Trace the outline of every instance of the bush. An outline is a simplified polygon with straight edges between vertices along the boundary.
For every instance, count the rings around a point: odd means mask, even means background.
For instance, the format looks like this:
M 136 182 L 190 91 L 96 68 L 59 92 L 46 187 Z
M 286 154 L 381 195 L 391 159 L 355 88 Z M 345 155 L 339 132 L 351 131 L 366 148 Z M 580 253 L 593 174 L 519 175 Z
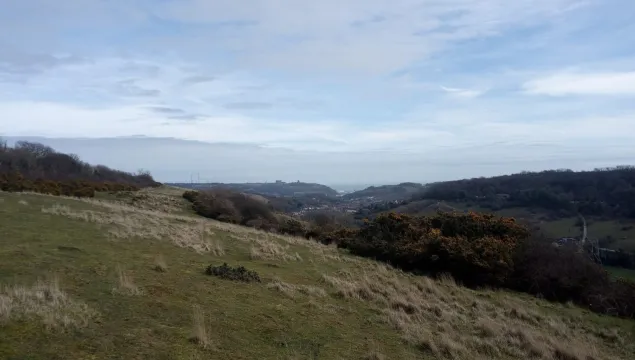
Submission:
M 254 271 L 247 270 L 244 266 L 232 267 L 228 266 L 226 262 L 222 264 L 224 265 L 216 266 L 209 265 L 205 272 L 207 275 L 211 275 L 226 279 L 235 281 L 250 282 L 261 282 L 259 275 Z
M 339 245 L 348 249 L 355 254 L 387 262 L 406 270 L 436 274 L 449 273 L 458 280 L 468 285 L 481 286 L 501 285 L 512 272 L 514 248 L 519 240 L 528 236 L 528 231 L 511 219 L 497 218 L 492 215 L 441 213 L 431 217 L 413 217 L 406 215 L 391 213 L 366 222 L 356 234 L 348 234 L 348 239 L 338 241 Z
M 182 197 L 190 202 L 194 203 L 195 202 L 197 198 L 199 193 L 198 191 L 188 190 L 183 193 Z
M 294 236 L 305 236 L 306 231 L 303 225 L 300 221 L 293 219 L 288 219 L 279 226 L 278 232 L 282 234 L 286 234 Z
M 635 283 L 623 280 L 612 280 L 608 272 L 589 258 L 586 253 L 578 251 L 577 246 L 569 246 L 555 247 L 549 240 L 533 237 L 519 246 L 515 255 L 515 265 L 514 274 L 506 285 L 511 289 L 541 296 L 549 300 L 563 302 L 570 301 L 599 313 L 607 314 L 631 318 L 635 316 Z
M 94 197 L 96 191 L 102 191 L 110 189 L 116 189 L 116 191 L 136 191 L 140 189 L 139 187 L 129 184 L 91 182 L 86 180 L 69 180 L 57 181 L 41 178 L 37 178 L 33 180 L 24 177 L 21 173 L 15 172 L 0 174 L 0 187 L 3 191 L 16 192 L 29 191 L 57 196 Z
M 279 227 L 277 219 L 270 208 L 264 203 L 247 195 L 227 190 L 211 190 L 198 193 L 192 207 L 199 215 L 225 222 L 254 226 L 254 224 L 260 224 L 264 228 L 271 229 Z

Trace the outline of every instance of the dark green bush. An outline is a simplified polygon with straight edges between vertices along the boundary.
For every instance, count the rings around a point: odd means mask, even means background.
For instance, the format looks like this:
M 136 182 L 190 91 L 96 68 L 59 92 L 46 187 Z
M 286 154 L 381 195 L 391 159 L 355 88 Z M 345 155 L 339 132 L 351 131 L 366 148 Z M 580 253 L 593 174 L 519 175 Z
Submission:
M 222 278 L 235 281 L 250 282 L 262 282 L 257 272 L 248 270 L 244 266 L 232 267 L 225 263 L 221 264 L 223 265 L 217 266 L 209 265 L 205 272 L 208 275 L 216 276 Z
M 494 286 L 502 284 L 511 273 L 513 266 L 513 254 L 517 242 L 530 234 L 512 219 L 498 218 L 492 215 L 445 213 L 441 213 L 428 217 L 413 217 L 406 215 L 391 213 L 366 222 L 358 232 L 344 241 L 339 241 L 339 246 L 349 249 L 352 253 L 390 263 L 406 270 L 436 274 L 450 273 L 458 280 L 468 285 L 481 286 Z
M 198 191 L 188 190 L 189 191 L 185 191 L 182 195 L 182 197 L 190 202 L 194 203 L 195 202 L 197 198 L 199 193 Z
M 193 204 L 193 208 L 199 215 L 221 221 L 250 226 L 257 224 L 261 225 L 261 228 L 274 229 L 278 229 L 278 221 L 272 210 L 268 207 L 266 203 L 244 194 L 228 190 L 211 190 L 199 193 Z
M 286 234 L 294 236 L 305 236 L 306 230 L 302 223 L 300 221 L 293 219 L 288 219 L 280 225 L 277 231 L 282 234 Z

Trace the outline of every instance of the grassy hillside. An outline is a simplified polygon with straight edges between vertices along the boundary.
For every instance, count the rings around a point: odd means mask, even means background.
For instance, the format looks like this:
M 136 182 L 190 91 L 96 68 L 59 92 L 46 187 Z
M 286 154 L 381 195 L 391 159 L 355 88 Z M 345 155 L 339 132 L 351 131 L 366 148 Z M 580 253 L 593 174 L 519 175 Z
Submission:
M 554 304 L 523 295 L 499 291 L 473 291 L 456 285 L 449 277 L 438 281 L 403 273 L 373 261 L 353 257 L 337 249 L 301 239 L 265 233 L 194 216 L 178 189 L 164 188 L 81 200 L 43 195 L 0 192 L 0 359 L 444 359 L 630 359 L 635 353 L 635 322 L 596 315 L 572 306 Z M 206 275 L 206 266 L 223 264 L 242 265 L 258 273 L 263 282 L 242 283 Z

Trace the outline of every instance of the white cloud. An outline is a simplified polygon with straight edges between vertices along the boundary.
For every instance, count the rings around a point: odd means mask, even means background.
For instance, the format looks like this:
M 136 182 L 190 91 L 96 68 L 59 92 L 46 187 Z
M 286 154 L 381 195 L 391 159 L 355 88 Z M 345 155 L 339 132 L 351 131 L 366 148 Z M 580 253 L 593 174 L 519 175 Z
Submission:
M 188 0 L 168 3 L 153 10 L 163 18 L 202 25 L 233 22 L 244 26 L 213 27 L 207 31 L 202 27 L 190 40 L 202 45 L 212 39 L 217 44 L 236 50 L 236 55 L 244 64 L 254 67 L 293 69 L 305 71 L 342 71 L 369 74 L 384 74 L 402 68 L 447 48 L 456 42 L 497 35 L 510 28 L 548 22 L 550 18 L 561 15 L 560 11 L 580 2 L 576 0 L 519 0 L 511 2 L 504 0 L 402 0 L 341 1 L 337 0 L 314 1 L 252 0 L 247 2 Z
M 581 99 L 571 95 L 635 95 L 635 80 L 628 54 L 618 62 L 602 57 L 596 32 L 588 43 L 568 35 L 593 30 L 595 10 L 606 10 L 617 2 L 565 0 L 339 0 L 247 0 L 243 1 L 155 0 L 66 0 L 59 7 L 46 0 L 0 1 L 0 130 L 6 134 L 91 137 L 142 135 L 217 142 L 248 143 L 306 151 L 339 152 L 328 161 L 351 164 L 342 154 L 355 154 L 373 169 L 373 156 L 358 153 L 390 148 L 391 156 L 384 158 L 408 169 L 408 160 L 426 158 L 451 163 L 508 162 L 540 158 L 585 159 L 595 156 L 625 156 L 625 145 L 635 141 L 632 123 L 635 107 L 618 96 L 588 96 Z M 526 96 L 517 91 L 520 85 L 525 93 L 551 95 L 555 97 Z M 553 72 L 563 68 L 583 69 L 587 72 Z
M 578 95 L 625 95 L 630 96 L 635 95 L 635 71 L 631 72 L 615 72 L 593 73 L 561 73 L 528 81 L 523 84 L 523 89 L 528 93 L 555 96 Z
M 477 97 L 481 95 L 486 91 L 484 90 L 463 89 L 459 88 L 451 88 L 443 86 L 441 86 L 441 89 L 446 92 L 454 96 L 462 98 L 473 98 Z

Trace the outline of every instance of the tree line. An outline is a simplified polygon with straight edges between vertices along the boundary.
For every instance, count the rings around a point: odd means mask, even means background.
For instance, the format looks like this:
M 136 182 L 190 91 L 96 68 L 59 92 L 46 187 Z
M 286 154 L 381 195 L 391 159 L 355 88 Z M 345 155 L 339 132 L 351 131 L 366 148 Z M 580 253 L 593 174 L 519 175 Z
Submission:
M 91 165 L 81 160 L 77 155 L 58 152 L 48 146 L 39 143 L 23 141 L 17 141 L 13 147 L 0 139 L 0 189 L 4 191 L 30 191 L 60 195 L 87 197 L 94 196 L 94 191 L 106 191 L 137 190 L 141 188 L 161 185 L 146 171 L 140 171 L 135 174 L 117 170 L 101 165 Z
M 523 172 L 516 174 L 486 178 L 477 178 L 431 184 L 426 190 L 414 196 L 410 201 L 426 199 L 467 202 L 495 210 L 512 207 L 532 207 L 564 212 L 569 215 L 578 212 L 584 215 L 612 218 L 618 217 L 635 218 L 635 166 L 618 166 L 609 168 L 599 168 L 592 171 L 574 171 L 566 169 L 535 172 Z

